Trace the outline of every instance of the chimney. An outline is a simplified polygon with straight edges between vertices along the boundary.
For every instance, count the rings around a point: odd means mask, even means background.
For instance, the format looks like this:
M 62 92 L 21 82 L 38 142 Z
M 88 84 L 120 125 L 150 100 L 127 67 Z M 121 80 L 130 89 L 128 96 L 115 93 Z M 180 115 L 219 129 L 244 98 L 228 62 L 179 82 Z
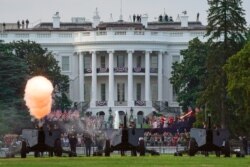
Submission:
M 148 15 L 147 14 L 143 14 L 142 18 L 141 16 L 141 21 L 142 25 L 146 28 L 148 27 Z
M 186 15 L 182 15 L 181 17 L 180 15 L 181 27 L 183 27 L 187 28 L 188 26 L 188 16 Z
M 56 12 L 56 14 L 54 14 L 53 19 L 53 28 L 60 28 L 60 19 L 59 12 Z
M 99 25 L 100 21 L 100 17 L 98 13 L 98 10 L 97 7 L 93 17 L 93 28 L 95 28 Z

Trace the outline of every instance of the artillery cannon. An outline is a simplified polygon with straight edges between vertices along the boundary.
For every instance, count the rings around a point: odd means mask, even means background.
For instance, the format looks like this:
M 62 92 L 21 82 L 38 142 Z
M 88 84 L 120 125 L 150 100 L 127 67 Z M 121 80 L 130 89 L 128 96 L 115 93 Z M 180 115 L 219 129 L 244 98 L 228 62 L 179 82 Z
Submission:
M 134 156 L 138 155 L 137 154 L 138 151 L 142 157 L 143 156 L 144 156 L 147 151 L 153 155 L 159 155 L 159 153 L 151 150 L 147 150 L 145 147 L 144 141 L 143 136 L 144 138 L 144 129 L 127 128 L 127 119 L 125 114 L 124 119 L 124 127 L 120 128 L 122 129 L 114 130 L 107 130 L 106 132 L 106 136 L 108 136 L 108 139 L 106 140 L 104 152 L 105 152 L 105 156 L 110 156 L 110 153 L 114 151 L 121 151 L 121 156 L 125 155 L 125 151 L 131 151 L 131 155 Z
M 190 133 L 190 141 L 189 141 L 187 150 L 177 152 L 173 155 L 178 156 L 182 156 L 183 153 L 187 153 L 189 156 L 193 156 L 199 151 L 200 151 L 204 152 L 205 156 L 208 156 L 208 152 L 216 151 L 215 152 L 217 157 L 218 155 L 218 158 L 221 154 L 225 156 L 226 157 L 230 157 L 231 153 L 236 153 L 237 157 L 240 152 L 231 151 L 229 140 L 229 131 L 226 129 L 212 129 L 211 126 L 211 116 L 208 116 L 208 125 L 207 129 L 195 128 L 191 128 Z
M 57 129 L 51 130 L 40 128 L 38 129 L 23 129 L 22 131 L 22 135 L 23 139 L 21 149 L 21 158 L 26 158 L 26 154 L 30 152 L 34 152 L 34 156 L 37 157 L 38 157 L 40 152 L 48 152 L 49 154 L 49 156 L 53 156 L 53 153 L 56 156 L 62 156 L 62 153 L 68 153 L 70 157 L 73 154 L 69 151 L 66 151 L 62 149 L 60 137 L 61 133 L 60 130 Z

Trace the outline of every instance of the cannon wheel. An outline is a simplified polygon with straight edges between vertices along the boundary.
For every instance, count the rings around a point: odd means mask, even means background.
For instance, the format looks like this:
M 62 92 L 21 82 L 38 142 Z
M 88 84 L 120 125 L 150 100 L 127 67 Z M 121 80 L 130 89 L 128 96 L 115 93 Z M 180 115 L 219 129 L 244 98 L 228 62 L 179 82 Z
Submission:
M 194 138 L 191 138 L 189 142 L 188 151 L 188 155 L 190 156 L 194 156 L 196 154 L 197 150 L 197 144 Z
M 137 152 L 135 148 L 134 147 L 131 151 L 131 156 L 137 156 Z
M 105 151 L 105 156 L 110 156 L 110 140 L 106 140 Z
M 35 151 L 34 153 L 34 157 L 39 157 L 40 156 L 38 151 Z
M 215 151 L 216 157 L 220 157 L 221 153 L 220 151 Z
M 27 145 L 25 141 L 22 141 L 21 152 L 21 158 L 26 158 L 26 153 Z
M 224 153 L 225 157 L 230 157 L 230 153 L 231 149 L 230 151 L 230 145 L 229 141 L 226 141 L 225 144 L 224 149 Z
M 54 150 L 55 156 L 59 156 L 60 158 L 62 155 L 62 150 L 61 143 L 60 139 L 56 139 L 55 142 L 54 146 Z

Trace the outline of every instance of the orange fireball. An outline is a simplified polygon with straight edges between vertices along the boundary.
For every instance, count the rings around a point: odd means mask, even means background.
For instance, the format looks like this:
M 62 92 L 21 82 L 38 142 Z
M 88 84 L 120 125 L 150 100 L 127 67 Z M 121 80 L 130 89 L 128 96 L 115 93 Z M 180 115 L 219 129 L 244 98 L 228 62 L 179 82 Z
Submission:
M 35 118 L 40 119 L 49 114 L 51 110 L 52 100 L 53 85 L 52 84 L 48 79 L 42 76 L 37 76 L 35 77 L 34 77 L 29 80 L 28 81 L 25 88 L 25 94 L 24 99 L 26 103 L 26 105 L 29 109 L 30 115 L 34 116 Z

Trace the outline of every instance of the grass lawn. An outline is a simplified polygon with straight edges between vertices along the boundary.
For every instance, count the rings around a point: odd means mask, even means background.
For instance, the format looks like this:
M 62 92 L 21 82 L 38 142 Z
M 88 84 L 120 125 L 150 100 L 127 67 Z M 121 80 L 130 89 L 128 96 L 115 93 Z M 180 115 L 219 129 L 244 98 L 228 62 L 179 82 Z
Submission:
M 172 155 L 148 156 L 142 157 L 134 157 L 128 156 L 122 157 L 118 155 L 113 155 L 110 157 L 73 157 L 75 158 L 67 157 L 60 157 L 62 158 L 54 157 L 44 157 L 40 158 L 28 157 L 26 159 L 16 158 L 4 159 L 0 159 L 0 167 L 218 167 L 250 167 L 250 157 L 240 158 L 236 158 L 235 156 L 231 158 L 226 158 L 222 157 L 218 158 L 212 155 L 208 157 L 200 156 L 191 157 L 187 156 L 179 157 L 175 157 Z

